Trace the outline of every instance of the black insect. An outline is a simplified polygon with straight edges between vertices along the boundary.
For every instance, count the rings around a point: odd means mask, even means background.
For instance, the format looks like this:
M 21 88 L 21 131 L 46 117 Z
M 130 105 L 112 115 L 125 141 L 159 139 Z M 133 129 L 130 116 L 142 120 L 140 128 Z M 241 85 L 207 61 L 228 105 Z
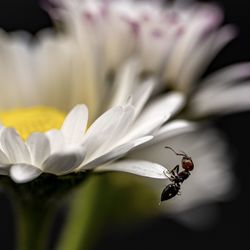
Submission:
M 192 171 L 194 167 L 194 164 L 191 158 L 185 153 L 184 152 L 178 153 L 173 149 L 170 147 L 166 146 L 165 148 L 167 148 L 173 151 L 176 155 L 181 156 L 183 157 L 181 163 L 181 165 L 184 170 L 180 172 L 179 171 L 179 165 L 175 166 L 171 171 L 166 171 L 166 174 L 171 182 L 171 183 L 166 186 L 162 192 L 161 197 L 161 201 L 169 200 L 170 199 L 176 196 L 177 194 L 180 195 L 180 191 L 181 185 L 190 175 L 190 171 Z

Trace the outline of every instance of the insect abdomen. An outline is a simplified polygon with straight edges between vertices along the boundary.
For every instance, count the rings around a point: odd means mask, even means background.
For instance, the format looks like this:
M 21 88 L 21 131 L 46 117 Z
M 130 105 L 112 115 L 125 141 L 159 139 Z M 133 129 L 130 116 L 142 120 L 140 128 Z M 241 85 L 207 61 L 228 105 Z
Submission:
M 162 192 L 161 197 L 161 201 L 164 201 L 172 198 L 177 195 L 180 189 L 180 187 L 175 184 L 170 184 L 166 186 Z

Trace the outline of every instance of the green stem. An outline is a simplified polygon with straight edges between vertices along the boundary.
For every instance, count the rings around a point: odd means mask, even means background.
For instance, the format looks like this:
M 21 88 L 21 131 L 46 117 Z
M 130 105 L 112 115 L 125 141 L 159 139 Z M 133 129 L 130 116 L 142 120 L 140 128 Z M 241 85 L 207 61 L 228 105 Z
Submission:
M 96 228 L 93 228 L 96 226 L 94 218 L 96 213 L 97 202 L 98 192 L 101 185 L 102 185 L 98 177 L 93 177 L 84 185 L 82 185 L 76 193 L 72 203 L 71 204 L 66 224 L 62 233 L 60 240 L 58 244 L 57 250 L 87 250 L 90 248 L 93 238 L 92 238 Z
M 101 174 L 97 176 L 92 176 L 80 188 L 74 197 L 70 205 L 70 209 L 67 220 L 62 233 L 58 246 L 56 250 L 90 250 L 98 240 L 100 236 L 104 231 L 105 225 L 112 223 L 133 221 L 139 218 L 144 218 L 149 215 L 155 210 L 153 204 L 158 204 L 158 202 L 152 203 L 152 198 L 154 201 L 154 194 L 150 193 L 147 189 L 141 187 L 137 180 L 131 180 L 131 176 L 117 175 L 113 176 Z M 110 222 L 110 216 L 112 219 Z
M 43 206 L 43 204 L 22 202 L 16 206 L 17 210 L 16 216 L 18 216 L 17 221 L 18 225 L 17 226 L 18 239 L 17 244 L 18 242 L 17 249 L 20 250 L 44 250 L 48 249 L 48 238 L 50 230 L 51 222 L 52 222 L 51 217 L 52 214 L 49 207 Z
M 0 186 L 8 191 L 11 197 L 17 218 L 17 229 L 18 237 L 17 248 L 20 250 L 48 250 L 47 246 L 50 230 L 51 223 L 53 222 L 53 218 L 51 217 L 60 204 L 60 201 L 74 188 L 84 181 L 88 177 L 88 173 L 76 173 L 58 177 L 50 174 L 43 174 L 38 178 L 31 182 L 20 184 L 15 183 L 8 177 L 0 176 Z

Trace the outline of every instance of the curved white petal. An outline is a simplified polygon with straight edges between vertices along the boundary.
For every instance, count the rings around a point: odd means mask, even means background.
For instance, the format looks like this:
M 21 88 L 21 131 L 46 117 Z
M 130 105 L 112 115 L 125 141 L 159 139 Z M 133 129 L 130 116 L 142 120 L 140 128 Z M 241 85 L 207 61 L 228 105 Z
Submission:
M 43 133 L 34 133 L 30 135 L 27 140 L 26 143 L 30 151 L 31 156 L 31 160 L 32 164 L 33 164 L 39 168 L 42 162 L 49 156 L 50 152 L 50 143 L 48 137 Z
M 77 149 L 66 152 L 66 151 L 60 153 L 56 153 L 50 156 L 46 159 L 42 165 L 42 168 L 44 172 L 51 173 L 57 175 L 59 175 L 66 174 L 73 171 L 81 164 L 84 159 L 86 154 L 86 150 L 83 148 L 77 148 Z
M 154 138 L 153 143 L 155 143 L 162 140 L 184 133 L 193 131 L 194 130 L 197 128 L 197 124 L 184 120 L 174 120 L 170 122 L 161 127 L 155 134 L 154 132 Z
M 128 141 L 132 139 L 144 136 L 149 134 L 153 132 L 158 128 L 179 110 L 182 106 L 184 102 L 184 97 L 181 93 L 173 92 L 174 93 L 167 94 L 159 98 L 153 102 L 148 105 L 135 122 L 135 124 L 131 127 L 131 131 L 125 136 L 123 140 L 127 140 Z
M 45 133 L 48 138 L 50 143 L 50 146 L 51 154 L 58 152 L 64 149 L 64 145 L 65 141 L 62 132 L 59 130 L 51 130 Z
M 21 138 L 13 128 L 5 128 L 2 133 L 1 138 L 1 145 L 3 150 L 8 157 L 11 162 L 14 163 L 29 163 L 31 162 L 30 155 L 29 151 L 23 140 Z
M 96 158 L 85 163 L 80 169 L 83 171 L 91 169 L 93 169 L 96 167 L 106 163 L 107 162 L 118 159 L 119 158 L 123 156 L 129 151 L 130 151 L 133 146 L 133 144 L 131 143 L 126 143 L 115 148 L 109 152 Z
M 166 94 L 162 96 L 155 100 L 146 107 L 146 109 L 142 112 L 141 117 L 150 118 L 154 117 L 159 114 L 170 114 L 171 117 L 177 113 L 183 106 L 185 101 L 185 97 L 182 93 L 173 91 L 168 94 Z
M 185 23 L 182 24 L 184 29 L 181 36 L 177 37 L 170 56 L 168 65 L 169 67 L 166 72 L 166 76 L 170 79 L 171 82 L 175 82 L 180 75 L 187 64 L 189 63 L 191 56 L 196 53 L 195 49 L 202 43 L 202 38 L 206 37 L 207 33 L 209 34 L 213 32 L 220 22 L 222 15 L 221 11 L 214 6 L 210 5 L 202 5 L 197 8 L 191 7 L 187 14 L 189 16 Z M 199 67 L 199 65 L 196 66 Z
M 10 164 L 11 163 L 9 159 L 5 153 L 0 149 L 0 165 L 3 164 Z
M 66 143 L 71 144 L 79 144 L 83 139 L 85 131 L 87 126 L 88 118 L 88 110 L 86 106 L 87 105 L 82 104 L 74 107 L 70 112 L 65 119 L 61 129 L 66 141 Z
M 142 176 L 147 177 L 159 179 L 167 179 L 167 175 L 166 177 L 165 172 L 166 169 L 162 166 L 158 164 L 146 161 L 138 160 L 123 160 L 96 168 L 95 171 L 99 172 L 110 171 L 116 171 L 132 173 L 133 174 Z
M 118 144 L 120 144 L 119 142 L 120 140 L 124 135 L 130 127 L 134 119 L 134 115 L 135 111 L 134 107 L 130 105 L 129 105 L 122 107 L 123 109 L 119 120 L 116 125 L 110 133 L 106 144 L 105 141 L 103 144 L 106 149 L 105 151 L 106 151 Z
M 107 111 L 98 118 L 90 127 L 87 131 L 85 135 L 84 142 L 83 140 L 82 145 L 86 146 L 87 152 L 87 156 L 89 156 L 99 148 L 104 143 L 109 139 L 120 120 L 123 114 L 123 109 L 121 106 L 117 106 Z
M 16 164 L 18 165 L 13 165 L 10 169 L 10 176 L 14 182 L 19 183 L 23 183 L 31 181 L 39 176 L 43 172 L 38 168 L 34 167 L 33 165 L 25 164 Z
M 196 82 L 198 78 L 211 61 L 220 50 L 224 46 L 235 37 L 236 33 L 234 27 L 230 26 L 225 26 L 219 30 L 210 34 L 204 41 L 194 48 L 195 51 L 191 51 L 190 55 L 193 58 L 187 63 L 183 63 L 183 68 L 180 70 L 177 81 L 178 85 L 187 92 L 191 91 L 193 86 L 192 85 Z
M 121 108 L 123 109 L 121 115 L 118 117 L 119 119 L 110 131 L 106 140 L 102 142 L 100 146 L 95 151 L 91 156 L 92 159 L 100 156 L 108 152 L 117 146 L 122 144 L 125 141 L 123 139 L 127 132 L 130 128 L 134 119 L 134 114 L 135 110 L 133 106 L 129 105 L 126 106 Z
M 156 79 L 152 78 L 151 78 L 147 80 L 140 85 L 133 95 L 133 104 L 135 107 L 135 117 L 137 117 L 140 113 L 144 106 L 148 100 L 153 90 L 154 86 L 156 86 Z
M 231 86 L 222 88 L 214 86 L 214 88 L 210 88 L 201 92 L 194 96 L 190 104 L 190 109 L 195 116 L 217 113 L 226 113 L 239 111 L 250 110 L 250 85 L 245 83 L 239 84 L 238 82 L 237 86 Z
M 81 170 L 92 169 L 105 163 L 106 162 L 115 160 L 122 157 L 123 156 L 131 150 L 138 146 L 147 142 L 154 138 L 152 137 L 154 136 L 146 136 L 136 140 L 120 145 L 116 147 L 107 153 L 87 162 L 83 164 L 84 165 L 80 168 Z
M 141 121 L 137 123 L 131 128 L 131 132 L 129 132 L 125 137 L 124 135 L 123 141 L 126 142 L 132 140 L 136 138 L 142 137 L 144 136 L 152 133 L 162 125 L 169 117 L 170 116 L 164 115 L 160 115 L 158 116 L 157 116 L 148 120 L 145 120 L 143 123 L 143 120 L 139 120 Z
M 120 105 L 124 105 L 127 100 L 131 95 L 136 85 L 138 85 L 138 78 L 137 80 L 139 69 L 139 65 L 137 61 L 133 59 L 132 59 L 121 68 L 116 78 L 115 85 L 115 94 L 113 99 L 111 102 L 110 107 Z
M 234 83 L 239 82 L 240 79 L 249 78 L 250 74 L 250 63 L 240 63 L 238 64 L 234 64 L 230 66 L 220 69 L 206 77 L 200 84 L 201 84 L 201 86 L 200 90 L 202 91 L 205 89 L 213 88 L 218 85 L 223 86 L 230 83 Z

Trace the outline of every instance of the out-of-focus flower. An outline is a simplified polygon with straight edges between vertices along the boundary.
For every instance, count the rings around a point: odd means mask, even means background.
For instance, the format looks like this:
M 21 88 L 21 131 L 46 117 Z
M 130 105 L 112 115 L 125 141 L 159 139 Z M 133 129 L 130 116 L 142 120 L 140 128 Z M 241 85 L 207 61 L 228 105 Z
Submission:
M 236 30 L 232 25 L 228 25 L 220 27 L 223 17 L 221 10 L 215 5 L 200 3 L 185 4 L 185 1 L 178 1 L 174 4 L 167 4 L 163 5 L 158 1 L 138 1 L 126 0 L 116 1 L 52 0 L 58 7 L 49 9 L 52 17 L 62 25 L 73 40 L 77 61 L 75 72 L 75 79 L 84 78 L 88 81 L 92 91 L 99 88 L 98 82 L 105 82 L 108 76 L 113 75 L 118 71 L 125 60 L 132 56 L 137 58 L 139 65 L 138 74 L 145 77 L 155 73 L 157 77 L 158 91 L 167 88 L 180 91 L 188 97 L 187 112 L 193 117 L 203 116 L 209 114 L 235 112 L 249 109 L 250 103 L 248 96 L 250 89 L 249 81 L 245 80 L 249 78 L 250 66 L 248 62 L 228 67 L 212 74 L 197 84 L 197 81 L 209 63 L 226 44 L 236 36 Z M 127 83 L 122 85 L 121 91 L 128 92 L 134 85 Z M 79 63 L 82 63 L 81 73 Z M 106 91 L 102 89 L 104 95 Z

